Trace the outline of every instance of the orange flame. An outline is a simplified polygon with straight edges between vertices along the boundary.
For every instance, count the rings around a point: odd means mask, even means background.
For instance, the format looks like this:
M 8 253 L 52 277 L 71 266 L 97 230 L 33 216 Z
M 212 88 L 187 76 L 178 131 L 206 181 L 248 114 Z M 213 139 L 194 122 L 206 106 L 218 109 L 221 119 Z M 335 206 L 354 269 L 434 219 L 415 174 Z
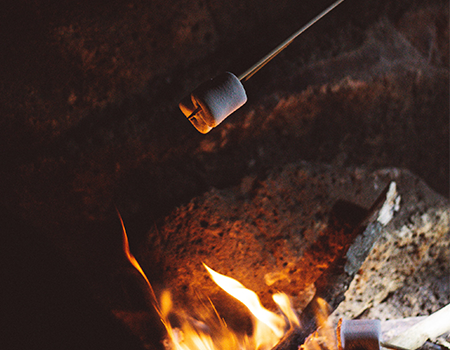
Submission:
M 155 307 L 159 314 L 159 309 L 157 303 L 157 299 L 152 286 L 151 285 L 147 277 L 138 262 L 132 254 L 131 254 L 127 235 L 123 220 L 118 210 L 117 209 L 117 213 L 121 224 L 122 230 L 122 242 L 123 250 L 126 256 L 126 257 L 137 271 L 141 274 L 145 281 L 148 287 L 150 293 L 153 299 L 153 303 Z
M 317 304 L 316 317 L 318 329 L 305 340 L 305 343 L 300 346 L 299 350 L 318 350 L 329 349 L 331 350 L 338 349 L 338 343 L 335 330 L 330 323 L 328 317 L 328 312 L 329 306 L 326 301 L 318 297 L 316 301 Z
M 255 317 L 261 322 L 270 328 L 275 335 L 279 338 L 283 336 L 286 330 L 286 322 L 284 318 L 266 309 L 262 306 L 256 293 L 246 288 L 239 282 L 231 278 L 216 272 L 203 263 L 203 265 L 209 273 L 216 284 L 229 294 L 244 304 Z
M 209 323 L 193 319 L 181 311 L 177 312 L 182 315 L 180 327 L 173 327 L 168 319 L 172 311 L 172 300 L 169 291 L 162 292 L 161 301 L 161 308 L 158 304 L 156 296 L 151 285 L 139 263 L 131 253 L 129 247 L 128 239 L 122 218 L 118 212 L 123 234 L 123 250 L 128 260 L 144 278 L 153 299 L 153 303 L 167 331 L 168 338 L 164 341 L 164 345 L 167 350 L 228 350 L 232 349 L 247 350 L 269 350 L 284 336 L 289 329 L 301 326 L 287 295 L 283 293 L 277 293 L 272 296 L 274 301 L 280 308 L 282 315 L 271 312 L 262 306 L 256 293 L 244 287 L 240 282 L 213 270 L 203 263 L 203 265 L 215 283 L 229 294 L 244 304 L 254 316 L 254 331 L 252 336 L 240 336 L 228 328 L 225 321 L 219 316 L 211 302 L 210 309 L 214 312 L 206 311 L 202 318 Z M 336 340 L 332 328 L 327 324 L 325 308 L 327 307 L 325 301 L 319 300 L 319 312 L 317 316 L 321 328 L 307 339 L 305 343 L 298 350 L 319 350 L 325 347 L 329 349 L 336 349 Z
M 239 282 L 227 276 L 220 274 L 203 264 L 215 283 L 229 294 L 244 304 L 254 316 L 254 331 L 252 336 L 241 336 L 231 331 L 217 313 L 212 305 L 216 317 L 205 317 L 206 323 L 185 316 L 179 328 L 173 328 L 168 319 L 172 303 L 168 292 L 163 294 L 161 303 L 162 307 L 161 314 L 168 333 L 169 339 L 165 345 L 168 350 L 223 350 L 228 349 L 257 350 L 266 350 L 271 348 L 277 343 L 290 327 L 299 325 L 299 321 L 292 308 L 288 297 L 284 293 L 279 293 L 273 296 L 275 301 L 282 311 L 283 315 L 279 315 L 268 310 L 262 306 L 256 293 L 246 288 Z

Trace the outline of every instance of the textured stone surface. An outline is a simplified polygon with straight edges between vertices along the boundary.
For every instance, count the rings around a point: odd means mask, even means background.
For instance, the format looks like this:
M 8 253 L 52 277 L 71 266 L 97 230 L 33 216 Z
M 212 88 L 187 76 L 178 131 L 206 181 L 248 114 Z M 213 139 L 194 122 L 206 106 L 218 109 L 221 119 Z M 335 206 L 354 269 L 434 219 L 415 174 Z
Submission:
M 386 230 L 359 271 L 346 294 L 346 299 L 336 311 L 335 317 L 354 318 L 360 315 L 369 318 L 389 319 L 427 315 L 432 313 L 449 303 L 449 292 L 450 278 L 448 261 L 450 261 L 449 251 L 450 243 L 450 209 L 448 202 L 440 201 L 426 188 L 416 185 L 414 191 L 409 191 L 403 198 L 403 208 L 402 217 L 396 219 L 390 230 Z
M 136 1 L 131 3 L 119 2 L 111 7 L 98 1 L 87 7 L 55 5 L 40 9 L 39 3 L 11 9 L 3 25 L 8 26 L 7 45 L 13 49 L 1 67 L 4 78 L 0 98 L 5 109 L 1 123 L 3 204 L 15 206 L 37 225 L 49 232 L 70 229 L 79 223 L 112 220 L 115 203 L 128 223 L 144 233 L 152 222 L 211 187 L 221 188 L 237 184 L 242 178 L 265 172 L 272 167 L 303 159 L 332 163 L 338 166 L 363 165 L 374 169 L 387 166 L 405 167 L 418 174 L 441 193 L 448 195 L 448 88 L 446 4 L 436 1 L 419 10 L 408 2 L 355 4 L 348 0 L 331 15 L 248 82 L 249 103 L 213 134 L 206 137 L 197 134 L 177 109 L 178 101 L 201 82 L 226 68 L 237 74 L 269 50 L 303 21 L 310 18 L 322 4 L 291 8 L 287 1 L 260 7 L 249 1 L 236 6 L 213 3 L 175 1 L 169 5 Z M 62 234 L 57 244 L 62 245 L 80 232 Z M 29 25 L 13 31 L 16 18 Z M 408 25 L 416 15 L 428 20 Z
M 303 163 L 290 165 L 271 174 L 265 180 L 245 179 L 240 186 L 220 191 L 213 190 L 177 209 L 159 225 L 149 232 L 149 242 L 140 255 L 147 271 L 161 276 L 161 286 L 170 289 L 179 299 L 179 305 L 189 305 L 197 294 L 210 296 L 213 300 L 219 300 L 218 309 L 224 296 L 219 293 L 201 265 L 202 261 L 217 271 L 235 278 L 260 295 L 265 303 L 270 305 L 270 293 L 280 290 L 291 296 L 297 309 L 301 309 L 309 302 L 315 281 L 327 267 L 333 264 L 332 260 L 340 249 L 344 249 L 345 237 L 339 232 L 330 232 L 330 221 L 331 209 L 337 200 L 345 200 L 365 208 L 370 206 L 382 188 L 392 180 L 396 181 L 401 197 L 401 209 L 392 222 L 387 226 L 369 258 L 357 274 L 347 298 L 340 308 L 346 317 L 352 318 L 359 315 L 372 303 L 377 305 L 391 293 L 406 285 L 407 277 L 426 266 L 445 269 L 443 262 L 448 260 L 449 232 L 449 206 L 447 201 L 428 188 L 424 183 L 407 171 L 394 169 L 371 172 L 361 169 L 337 170 L 328 166 Z M 448 302 L 448 296 L 440 293 L 440 302 L 433 305 L 433 310 Z

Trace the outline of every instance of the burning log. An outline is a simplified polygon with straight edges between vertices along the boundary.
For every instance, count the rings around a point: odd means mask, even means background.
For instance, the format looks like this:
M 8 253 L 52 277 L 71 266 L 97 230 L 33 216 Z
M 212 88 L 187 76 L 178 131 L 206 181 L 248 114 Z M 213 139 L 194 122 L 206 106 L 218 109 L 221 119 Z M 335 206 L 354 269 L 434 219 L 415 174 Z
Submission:
M 228 221 L 228 212 L 233 212 L 235 222 L 240 220 L 236 216 L 236 209 L 224 207 L 223 199 L 216 190 L 212 192 L 213 202 L 206 198 L 204 204 L 197 200 L 186 208 L 181 208 L 172 216 L 167 219 L 165 226 L 159 226 L 156 234 L 149 237 L 163 239 L 158 241 L 151 241 L 152 252 L 157 253 L 145 257 L 158 257 L 158 252 L 164 252 L 164 258 L 159 254 L 160 260 L 151 266 L 162 266 L 165 283 L 179 300 L 174 299 L 175 307 L 193 305 L 196 299 L 191 293 L 202 293 L 211 298 L 219 313 L 232 328 L 241 325 L 247 313 L 231 302 L 209 280 L 198 274 L 193 267 L 196 262 L 204 261 L 222 273 L 233 275 L 244 269 L 247 274 L 237 279 L 242 281 L 260 296 L 264 305 L 271 305 L 265 297 L 265 292 L 272 287 L 286 292 L 293 299 L 295 309 L 301 312 L 303 329 L 293 331 L 279 344 L 280 348 L 288 344 L 301 344 L 306 337 L 316 329 L 314 301 L 321 298 L 330 304 L 331 310 L 335 309 L 342 299 L 354 275 L 377 239 L 382 228 L 389 220 L 383 213 L 391 213 L 398 204 L 393 186 L 389 195 L 389 201 L 384 199 L 389 188 L 386 184 L 390 174 L 370 178 L 380 182 L 375 186 L 385 185 L 386 189 L 370 204 L 359 205 L 352 203 L 349 199 L 362 198 L 366 203 L 371 194 L 363 185 L 333 179 L 331 183 L 344 184 L 345 190 L 336 185 L 328 187 L 326 191 L 314 177 L 339 177 L 328 168 L 314 168 L 304 164 L 288 167 L 282 175 L 275 175 L 267 180 L 262 189 L 249 189 L 245 191 L 254 191 L 253 196 L 257 198 L 263 194 L 267 204 L 268 186 L 276 186 L 276 194 L 287 192 L 278 206 L 300 199 L 310 202 L 317 214 L 317 204 L 312 204 L 314 200 L 305 188 L 305 183 L 314 184 L 313 194 L 321 193 L 319 203 L 323 207 L 324 203 L 333 203 L 328 210 L 327 221 L 316 233 L 309 231 L 316 238 L 305 248 L 301 248 L 301 256 L 294 259 L 297 263 L 296 268 L 289 261 L 289 255 L 280 256 L 281 267 L 288 265 L 292 272 L 290 277 L 291 283 L 278 273 L 267 270 L 267 252 L 264 259 L 254 261 L 255 250 L 258 246 L 257 241 L 249 239 L 248 225 L 237 232 L 233 230 L 227 232 Z M 311 279 L 312 270 L 315 275 L 313 282 L 314 295 L 303 307 L 299 296 L 303 279 Z M 248 198 L 240 201 L 231 200 L 238 207 L 243 201 L 243 210 L 248 209 Z M 361 197 L 345 194 L 349 189 L 359 191 Z M 259 285 L 253 284 L 248 272 L 254 273 L 258 280 Z M 298 203 L 290 211 L 301 209 L 305 213 L 306 208 Z M 365 174 L 358 172 L 359 179 L 355 182 L 364 183 Z M 300 261 L 307 261 L 310 272 L 302 267 Z M 223 248 L 209 250 L 213 244 Z M 148 278 L 154 281 L 159 281 L 154 275 Z M 170 261 L 178 263 L 167 268 Z M 144 269 L 152 273 L 155 269 L 146 269 L 144 264 Z M 221 227 L 218 222 L 225 223 L 226 227 Z M 252 214 L 251 207 L 245 214 Z M 277 223 L 286 229 L 282 221 Z M 341 199 L 335 200 L 336 192 Z M 260 284 L 261 280 L 266 282 L 266 286 Z M 256 266 L 251 271 L 249 264 Z M 268 214 L 266 222 L 272 219 Z M 225 258 L 225 265 L 219 261 Z M 245 255 L 245 260 L 241 260 L 241 255 Z M 329 197 L 322 194 L 328 191 Z M 282 249 L 286 252 L 285 247 L 277 245 Z M 269 228 L 277 229 L 275 224 Z M 340 172 L 341 179 L 346 177 Z M 365 203 L 357 199 L 356 203 Z M 220 212 L 220 218 L 214 212 Z M 234 248 L 235 242 L 241 242 Z M 230 274 L 230 268 L 236 271 Z M 162 288 L 155 284 L 157 290 Z M 237 317 L 239 323 L 234 323 Z M 297 294 L 292 293 L 296 288 Z M 360 188 L 367 190 L 361 192 Z M 276 230 L 273 234 L 277 237 Z
M 292 329 L 272 350 L 297 350 L 300 345 L 304 343 L 307 337 L 319 327 L 316 322 L 317 316 L 320 311 L 318 308 L 318 298 L 323 299 L 328 302 L 331 310 L 337 307 L 343 298 L 342 290 L 346 290 L 345 286 L 349 285 L 359 267 L 363 263 L 375 241 L 379 237 L 382 227 L 388 223 L 392 217 L 393 213 L 398 210 L 399 197 L 397 192 L 395 183 L 393 182 L 385 188 L 367 212 L 361 211 L 360 207 L 345 211 L 339 210 L 341 215 L 335 217 L 335 230 L 339 227 L 345 227 L 352 232 L 352 235 L 357 238 L 347 251 L 344 256 L 340 256 L 337 260 L 316 282 L 316 293 L 314 298 L 303 311 L 301 315 L 301 327 Z M 347 204 L 347 209 L 351 208 L 351 204 Z M 325 317 L 329 317 L 326 313 Z
M 354 278 L 345 294 L 345 299 L 338 307 L 332 316 L 334 324 L 340 318 L 350 319 L 364 317 L 364 318 L 385 320 L 428 315 L 449 303 L 448 285 L 450 250 L 450 208 L 448 200 L 439 196 L 423 183 L 416 181 L 412 175 L 404 171 L 396 176 L 402 198 L 401 210 L 383 232 Z

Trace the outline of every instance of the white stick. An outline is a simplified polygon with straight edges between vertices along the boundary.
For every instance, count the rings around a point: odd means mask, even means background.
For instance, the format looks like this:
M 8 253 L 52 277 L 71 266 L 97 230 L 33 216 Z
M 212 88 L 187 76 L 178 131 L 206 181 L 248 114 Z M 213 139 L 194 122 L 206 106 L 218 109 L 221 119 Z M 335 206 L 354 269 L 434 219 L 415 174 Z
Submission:
M 396 348 L 400 349 L 413 350 L 417 349 L 423 345 L 428 339 L 433 339 L 450 331 L 450 303 L 448 305 L 439 310 L 413 326 L 404 332 L 387 341 L 382 343 L 382 346 L 395 349 Z

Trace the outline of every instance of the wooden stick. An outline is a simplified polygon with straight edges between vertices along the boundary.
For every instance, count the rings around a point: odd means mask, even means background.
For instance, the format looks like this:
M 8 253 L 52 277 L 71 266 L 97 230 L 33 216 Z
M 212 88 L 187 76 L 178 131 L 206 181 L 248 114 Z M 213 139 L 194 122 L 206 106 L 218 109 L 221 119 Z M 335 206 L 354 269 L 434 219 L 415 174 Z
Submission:
M 347 209 L 352 209 L 352 215 L 337 215 L 336 220 L 339 221 L 336 228 L 345 228 L 352 236 L 361 238 L 353 243 L 346 255 L 338 259 L 335 264 L 325 271 L 323 273 L 315 283 L 316 287 L 316 291 L 315 296 L 302 312 L 300 316 L 300 327 L 289 330 L 286 334 L 272 350 L 298 350 L 299 346 L 303 344 L 308 336 L 318 329 L 317 315 L 326 312 L 325 318 L 337 307 L 344 297 L 345 288 L 342 286 L 348 286 L 357 271 L 369 253 L 375 241 L 379 236 L 382 229 L 389 220 L 380 220 L 380 213 L 388 207 L 393 211 L 398 204 L 397 198 L 398 198 L 395 181 L 386 186 L 368 210 L 357 210 L 356 206 Z M 320 310 L 318 299 L 323 299 L 328 303 L 330 310 Z M 349 256 L 349 250 L 358 250 L 358 256 Z M 351 222 L 356 216 L 356 223 Z
M 413 326 L 404 332 L 394 337 L 387 342 L 383 342 L 382 346 L 394 349 L 399 349 L 414 350 L 420 347 L 429 339 L 433 339 L 450 331 L 450 303 L 448 305 L 439 310 Z

